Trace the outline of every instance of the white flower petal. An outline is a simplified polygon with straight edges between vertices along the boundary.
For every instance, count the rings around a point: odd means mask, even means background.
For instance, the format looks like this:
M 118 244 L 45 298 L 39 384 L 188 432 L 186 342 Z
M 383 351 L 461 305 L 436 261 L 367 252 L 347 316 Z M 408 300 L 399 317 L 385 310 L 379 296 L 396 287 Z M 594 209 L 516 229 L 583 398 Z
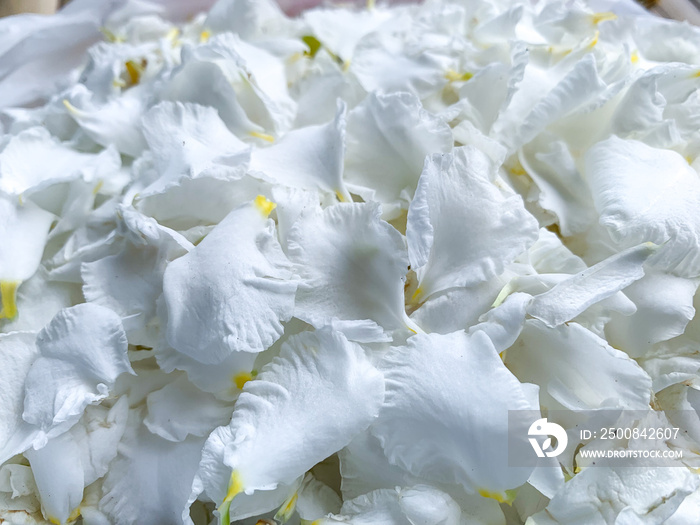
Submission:
M 88 182 L 96 183 L 111 176 L 122 165 L 116 149 L 110 148 L 97 155 L 79 152 L 61 143 L 43 127 L 35 127 L 23 131 L 11 138 L 0 154 L 0 164 L 2 171 L 0 178 L 0 190 L 11 195 L 20 195 L 26 192 L 30 193 L 54 184 L 80 178 Z
M 83 100 L 86 94 L 76 89 L 64 103 L 68 113 L 88 136 L 97 143 L 106 147 L 113 145 L 120 152 L 133 157 L 138 157 L 147 146 L 140 128 L 141 117 L 147 108 L 146 94 L 139 85 L 125 92 L 123 96 L 111 99 L 102 104 L 89 100 Z
M 387 387 L 386 402 L 372 431 L 379 439 L 390 462 L 417 476 L 437 482 L 459 484 L 469 493 L 479 492 L 502 500 L 506 499 L 505 491 L 519 486 L 528 479 L 533 469 L 508 467 L 506 458 L 508 446 L 508 410 L 532 410 L 522 385 L 504 366 L 490 340 L 482 331 L 470 335 L 460 332 L 444 335 L 433 334 L 412 336 L 406 347 L 394 348 L 384 359 L 382 367 L 386 377 Z
M 107 308 L 88 303 L 61 310 L 47 326 L 37 336 L 37 347 L 41 355 L 33 364 L 27 375 L 23 419 L 39 427 L 43 434 L 49 437 L 60 434 L 77 422 L 88 404 L 96 403 L 106 397 L 119 375 L 125 372 L 133 373 L 127 357 L 127 341 L 119 316 Z
M 505 196 L 491 181 L 494 176 L 494 166 L 488 157 L 473 147 L 461 147 L 446 155 L 435 155 L 428 157 L 408 214 L 407 234 L 411 266 L 418 274 L 419 286 L 414 298 L 420 300 L 436 292 L 450 288 L 477 284 L 502 273 L 506 265 L 537 239 L 538 223 L 525 209 L 521 198 L 515 195 Z
M 319 190 L 336 194 L 341 201 L 351 202 L 352 200 L 342 180 L 346 118 L 346 108 L 343 102 L 339 100 L 335 120 L 326 124 L 296 129 L 289 132 L 278 142 L 268 147 L 255 149 L 251 161 L 251 170 L 261 172 L 265 178 L 282 185 L 309 190 Z
M 592 305 L 610 297 L 644 276 L 643 263 L 659 249 L 653 243 L 645 243 L 614 255 L 595 265 L 559 283 L 545 293 L 535 296 L 527 308 L 527 313 L 540 320 L 550 327 L 557 326 L 574 318 Z
M 368 427 L 379 411 L 384 395 L 384 378 L 369 362 L 360 346 L 346 340 L 343 335 L 325 328 L 292 337 L 282 348 L 280 355 L 264 368 L 256 380 L 247 383 L 237 402 L 230 425 L 216 430 L 210 436 L 204 451 L 199 473 L 204 489 L 209 497 L 218 503 L 223 502 L 223 513 L 232 499 L 235 509 L 235 495 L 244 491 L 249 494 L 256 490 L 273 490 L 279 483 L 290 484 L 315 464 L 347 445 L 354 436 Z
M 141 423 L 143 415 L 131 410 L 128 426 L 120 447 L 120 453 L 111 465 L 103 483 L 103 495 L 98 508 L 107 515 L 113 525 L 136 525 L 144 523 L 164 523 L 192 525 L 187 506 L 191 486 L 201 454 L 204 439 L 192 436 L 181 442 L 173 443 L 151 433 Z
M 195 104 L 165 101 L 150 109 L 143 119 L 143 131 L 150 150 L 153 152 L 155 164 L 160 173 L 161 177 L 145 189 L 141 194 L 159 193 L 176 184 L 181 178 L 188 177 L 210 176 L 226 179 L 238 179 L 244 174 L 239 172 L 247 165 L 249 148 L 226 128 L 215 109 Z
M 345 179 L 354 191 L 366 199 L 382 202 L 385 213 L 395 207 L 407 208 L 409 202 L 412 198 L 421 173 L 426 155 L 433 153 L 447 153 L 452 149 L 453 141 L 451 130 L 445 122 L 425 111 L 416 96 L 406 93 L 381 94 L 372 93 L 348 114 L 347 147 L 345 166 Z
M 147 409 L 148 413 L 144 420 L 144 425 L 153 433 L 169 441 L 181 442 L 190 435 L 201 437 L 207 436 L 214 429 L 230 420 L 232 410 L 231 406 L 218 400 L 212 395 L 198 389 L 183 376 L 147 396 Z
M 336 204 L 320 212 L 302 216 L 288 235 L 288 254 L 302 279 L 296 297 L 295 316 L 317 327 L 325 326 L 333 317 L 343 320 L 372 320 L 388 331 L 403 327 L 407 318 L 404 311 L 403 280 L 407 267 L 404 241 L 394 228 L 380 219 L 380 211 L 377 204 L 353 204 Z
M 290 266 L 276 238 L 274 223 L 266 217 L 275 206 L 260 195 L 253 203 L 243 205 L 232 212 L 208 234 L 200 244 L 186 255 L 169 264 L 164 273 L 163 289 L 167 318 L 166 338 L 171 347 L 203 363 L 218 364 L 235 351 L 261 352 L 273 344 L 283 333 L 282 323 L 291 319 L 297 283 L 292 278 Z
M 80 462 L 81 452 L 79 445 L 73 438 L 69 432 L 50 439 L 46 445 L 38 450 L 29 450 L 24 453 L 30 462 L 42 503 L 43 511 L 48 522 L 63 524 L 67 522 L 69 517 L 80 504 L 83 498 L 84 480 L 84 473 Z
M 305 478 L 303 483 L 298 492 L 298 498 L 296 502 L 296 511 L 302 520 L 313 521 L 332 513 L 339 513 L 342 503 L 340 496 L 326 484 L 316 479 L 310 472 Z
M 39 266 L 54 216 L 30 202 L 21 205 L 15 197 L 10 197 L 0 191 L 0 238 L 2 238 L 2 248 L 0 252 L 0 291 L 1 299 L 0 318 L 12 319 L 17 315 L 16 296 L 17 289 L 21 282 L 31 277 Z
M 433 487 L 426 485 L 417 485 L 409 488 L 380 489 L 345 502 L 340 512 L 341 515 L 319 520 L 320 525 L 329 525 L 335 523 L 346 523 L 350 525 L 411 525 L 417 523 L 428 525 L 460 525 L 462 521 L 462 513 L 458 504 L 447 494 Z
M 624 353 L 609 346 L 606 341 L 576 323 L 549 328 L 537 320 L 527 320 L 520 336 L 513 346 L 507 350 L 505 362 L 510 370 L 522 381 L 531 382 L 540 386 L 540 401 L 543 406 L 552 409 L 563 409 L 578 410 L 619 407 L 634 410 L 648 409 L 651 393 L 651 380 L 641 367 Z
M 556 215 L 558 225 L 563 236 L 568 236 L 585 231 L 595 219 L 595 211 L 588 187 L 577 169 L 575 161 L 565 143 L 557 140 L 553 135 L 543 133 L 520 150 L 518 157 L 525 171 L 535 182 L 540 191 L 539 204 Z
M 32 332 L 15 332 L 8 334 L 0 334 L 0 382 L 3 386 L 2 390 L 3 394 L 0 400 L 0 465 L 13 456 L 24 451 L 30 446 L 36 435 L 37 430 L 22 419 L 25 384 L 25 380 L 32 364 L 39 355 L 35 345 L 36 334 Z
M 129 208 L 121 207 L 118 213 L 122 217 L 124 245 L 119 253 L 81 265 L 81 276 L 84 282 L 83 289 L 85 300 L 111 309 L 122 317 L 131 344 L 141 344 L 136 342 L 137 330 L 143 330 L 156 314 L 156 301 L 162 292 L 163 275 L 168 261 L 186 253 L 194 247 L 176 232 L 159 225 L 155 220 L 148 218 Z
M 662 523 L 675 512 L 685 497 L 698 487 L 698 477 L 685 468 L 605 468 L 589 467 L 565 484 L 563 488 L 552 500 L 543 511 L 531 517 L 528 521 L 535 525 L 570 524 L 574 522 L 587 523 L 613 523 L 623 525 L 649 525 Z
M 422 99 L 440 90 L 448 82 L 445 76 L 453 60 L 449 57 L 417 46 L 413 49 L 406 49 L 402 36 L 385 32 L 368 34 L 357 44 L 352 62 L 350 64 L 350 70 L 357 78 L 364 89 L 368 92 L 378 91 L 385 92 L 408 91 Z
M 625 295 L 631 299 L 638 309 L 630 316 L 616 315 L 606 327 L 606 334 L 610 342 L 616 347 L 622 349 L 632 357 L 640 357 L 646 354 L 654 344 L 679 336 L 684 332 L 688 323 L 695 315 L 696 311 L 693 305 L 693 299 L 698 287 L 698 282 L 658 272 L 650 272 L 625 290 Z
M 263 131 L 260 127 L 250 121 L 239 101 L 233 88 L 219 66 L 210 62 L 192 60 L 187 62 L 172 77 L 161 95 L 163 100 L 188 102 L 211 107 L 217 110 L 221 119 L 233 134 L 239 137 L 249 137 L 251 132 L 258 132 Z
M 507 282 L 501 275 L 478 284 L 468 287 L 449 289 L 432 295 L 411 315 L 411 319 L 426 332 L 432 332 L 444 334 L 466 329 L 478 323 L 480 316 L 490 308 Z
M 590 148 L 586 156 L 586 175 L 601 222 L 615 241 L 625 247 L 647 241 L 659 244 L 667 243 L 653 261 L 654 265 L 685 277 L 700 276 L 700 220 L 695 212 L 700 205 L 700 180 L 696 171 L 677 152 L 652 148 L 640 142 L 620 139 L 614 136 Z

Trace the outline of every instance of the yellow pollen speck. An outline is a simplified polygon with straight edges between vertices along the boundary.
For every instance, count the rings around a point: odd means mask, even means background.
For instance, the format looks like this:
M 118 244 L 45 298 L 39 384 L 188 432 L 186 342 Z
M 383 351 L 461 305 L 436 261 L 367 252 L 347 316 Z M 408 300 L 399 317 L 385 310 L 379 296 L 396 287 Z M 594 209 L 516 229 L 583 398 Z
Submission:
M 695 72 L 691 77 L 692 78 L 700 78 L 700 70 L 699 70 Z
M 336 196 L 339 202 L 347 202 L 347 200 L 340 191 L 336 190 L 335 193 Z
M 688 155 L 688 156 L 685 157 L 685 161 L 686 160 L 688 164 L 692 164 L 693 162 L 693 161 L 692 157 Z
M 639 54 L 637 50 L 635 50 L 631 53 L 630 60 L 632 64 L 635 64 L 639 62 Z
M 504 492 L 496 492 L 490 491 L 483 489 L 479 489 L 478 493 L 483 497 L 493 499 L 500 503 L 505 503 L 509 505 L 515 500 L 516 492 L 512 490 L 507 490 Z
M 234 375 L 232 379 L 238 389 L 242 389 L 245 384 L 249 381 L 253 379 L 252 374 L 248 372 L 241 372 Z
M 271 143 L 275 140 L 273 136 L 268 134 L 253 131 L 249 133 L 252 137 L 253 137 L 261 139 Z
M 473 76 L 473 74 L 469 72 L 460 73 L 452 69 L 448 69 L 444 76 L 448 81 L 452 82 L 469 81 Z
M 592 15 L 592 24 L 596 25 L 602 22 L 616 20 L 618 16 L 612 12 L 600 12 Z
M 0 310 L 0 319 L 6 318 L 7 319 L 13 319 L 18 313 L 16 302 L 16 295 L 17 289 L 21 283 L 21 281 L 0 281 L 0 290 L 2 310 Z
M 272 211 L 272 210 L 276 208 L 276 204 L 268 199 L 262 195 L 259 195 L 255 198 L 254 203 L 255 207 L 267 218 Z
M 344 60 L 342 67 L 342 71 L 345 72 L 349 71 L 351 65 L 351 61 L 350 60 L 346 60 L 345 62 Z
M 143 72 L 143 67 L 135 62 L 130 60 L 125 63 L 125 66 L 129 81 L 128 85 L 135 85 L 139 83 Z
M 24 203 L 22 194 L 19 194 L 18 197 L 18 204 L 23 207 Z
M 102 180 L 100 180 L 93 189 L 92 193 L 94 194 L 92 195 L 97 195 L 103 186 L 104 185 L 104 181 Z
M 200 43 L 207 43 L 211 36 L 211 32 L 208 30 L 203 30 L 200 34 Z

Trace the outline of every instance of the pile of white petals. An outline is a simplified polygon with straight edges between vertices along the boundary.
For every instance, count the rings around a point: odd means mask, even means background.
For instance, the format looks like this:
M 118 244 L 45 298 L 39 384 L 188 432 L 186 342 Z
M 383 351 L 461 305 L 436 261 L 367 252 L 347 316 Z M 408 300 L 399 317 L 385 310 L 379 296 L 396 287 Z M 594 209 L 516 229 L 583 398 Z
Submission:
M 208 13 L 187 17 L 209 2 L 76 0 L 57 16 L 11 18 L 0 23 L 0 292 L 0 524 L 158 525 L 218 523 L 316 525 L 692 524 L 700 514 L 700 316 L 694 318 L 700 296 L 700 29 L 654 17 L 622 1 L 431 0 L 419 5 L 326 7 L 289 19 L 272 0 L 219 0 Z M 508 410 L 569 411 L 574 426 L 577 412 L 613 408 L 637 410 L 684 430 L 663 446 L 684 454 L 675 467 L 601 468 L 581 458 L 579 446 L 537 468 L 508 467 Z M 626 449 L 634 442 L 593 440 L 584 449 Z

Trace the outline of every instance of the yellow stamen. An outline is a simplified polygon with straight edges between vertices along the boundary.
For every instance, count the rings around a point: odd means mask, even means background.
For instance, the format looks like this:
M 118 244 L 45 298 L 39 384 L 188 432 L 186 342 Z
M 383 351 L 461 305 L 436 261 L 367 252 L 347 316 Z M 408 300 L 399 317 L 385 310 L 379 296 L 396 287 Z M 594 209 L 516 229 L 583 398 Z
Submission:
M 100 30 L 104 36 L 107 41 L 111 43 L 118 43 L 125 42 L 123 38 L 117 35 L 110 30 L 105 27 L 101 27 Z
M 591 41 L 588 45 L 587 47 L 590 49 L 594 48 L 597 45 L 599 37 L 599 31 L 596 31 Z
M 200 34 L 200 43 L 204 43 L 208 42 L 211 36 L 211 32 L 208 30 L 203 30 Z
M 0 311 L 0 319 L 6 318 L 7 319 L 13 319 L 18 313 L 16 302 L 16 293 L 21 281 L 0 281 L 0 291 L 2 308 Z
M 452 69 L 448 69 L 444 76 L 448 81 L 453 82 L 461 82 L 470 80 L 473 76 L 473 74 L 469 72 L 460 73 Z
M 248 133 L 253 137 L 261 139 L 271 143 L 275 140 L 273 136 L 268 134 L 262 133 L 255 131 Z
M 411 298 L 411 302 L 414 303 L 415 303 L 418 298 L 422 296 L 423 292 L 423 290 L 420 286 L 418 287 L 417 287 L 413 294 Z
M 351 61 L 349 60 L 345 60 L 343 63 L 342 67 L 342 71 L 345 72 L 349 71 L 351 65 Z
M 344 203 L 344 202 L 348 202 L 347 200 L 340 191 L 336 190 L 335 193 L 336 196 L 339 202 Z
M 700 70 L 699 70 L 695 72 L 691 77 L 692 78 L 700 78 Z
M 306 35 L 300 39 L 308 46 L 309 50 L 305 53 L 307 56 L 314 57 L 322 45 L 320 41 L 315 37 L 311 35 Z
M 53 516 L 48 516 L 48 520 L 51 524 L 56 525 L 61 525 L 61 523 L 59 519 Z
M 634 64 L 638 63 L 639 59 L 639 54 L 637 50 L 635 50 L 631 53 L 630 60 L 632 64 Z
M 92 195 L 97 195 L 103 186 L 104 185 L 104 181 L 102 180 L 100 180 L 93 189 L 92 193 L 94 194 Z
M 135 85 L 139 83 L 143 72 L 143 67 L 135 62 L 130 60 L 125 63 L 125 67 L 128 75 L 129 85 Z
M 232 379 L 238 389 L 242 389 L 245 384 L 249 381 L 253 379 L 252 373 L 247 372 L 241 372 L 234 375 Z
M 265 216 L 263 217 L 268 217 L 271 212 L 276 208 L 276 204 L 268 199 L 262 195 L 258 195 L 254 201 L 254 206 Z
M 484 497 L 496 500 L 499 503 L 505 503 L 511 505 L 514 500 L 516 496 L 516 491 L 512 490 L 507 490 L 504 492 L 498 492 L 490 491 L 483 489 L 479 489 L 478 493 L 483 497 Z
M 596 25 L 602 22 L 615 20 L 618 18 L 616 14 L 612 12 L 600 12 L 592 15 L 592 24 Z

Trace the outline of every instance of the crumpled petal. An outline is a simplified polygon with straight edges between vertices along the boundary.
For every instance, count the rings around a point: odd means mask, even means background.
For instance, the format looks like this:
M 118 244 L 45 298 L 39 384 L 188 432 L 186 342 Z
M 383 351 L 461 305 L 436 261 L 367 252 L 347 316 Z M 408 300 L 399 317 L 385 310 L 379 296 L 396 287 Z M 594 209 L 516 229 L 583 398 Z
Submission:
M 296 298 L 295 316 L 319 328 L 327 324 L 334 317 L 343 320 L 359 320 L 370 319 L 389 331 L 404 327 L 407 319 L 404 311 L 403 280 L 408 265 L 404 241 L 395 229 L 380 219 L 380 209 L 376 203 L 358 204 L 341 203 L 315 213 L 308 213 L 297 222 L 288 235 L 288 254 L 301 278 Z
M 204 450 L 198 476 L 208 497 L 223 505 L 222 512 L 227 513 L 227 505 L 236 506 L 236 494 L 245 491 L 248 495 L 257 490 L 272 490 L 281 483 L 290 484 L 315 464 L 347 445 L 355 435 L 367 428 L 377 416 L 384 397 L 384 381 L 381 373 L 372 366 L 359 345 L 349 342 L 343 335 L 328 328 L 293 336 L 283 346 L 279 356 L 264 368 L 255 380 L 247 383 L 239 398 L 230 425 L 216 429 L 209 438 Z M 316 424 L 322 417 L 324 425 Z
M 169 187 L 178 183 L 180 178 L 206 176 L 218 178 L 239 178 L 243 175 L 235 168 L 246 167 L 250 148 L 234 135 L 230 133 L 213 108 L 203 107 L 196 104 L 164 101 L 151 109 L 143 118 L 143 129 L 147 143 L 154 156 L 155 165 L 161 176 L 142 192 L 143 195 L 162 192 Z
M 372 427 L 372 433 L 378 437 L 390 462 L 417 476 L 437 482 L 459 484 L 469 493 L 478 492 L 502 501 L 507 499 L 505 491 L 523 484 L 533 472 L 531 468 L 510 468 L 507 463 L 508 437 L 508 410 L 534 410 L 522 385 L 503 364 L 488 337 L 481 330 L 469 335 L 464 333 L 417 335 L 409 339 L 407 346 L 392 349 L 382 360 L 382 369 L 386 377 L 387 389 L 386 401 L 377 421 Z
M 429 525 L 461 525 L 462 521 L 462 513 L 458 504 L 447 494 L 433 487 L 426 485 L 417 485 L 409 488 L 380 489 L 345 502 L 338 516 L 334 516 L 319 520 L 319 525 L 328 525 L 336 523 L 346 523 L 350 525 L 412 525 L 418 523 Z
M 624 353 L 611 347 L 605 341 L 577 323 L 571 323 L 548 329 L 540 320 L 526 320 L 519 338 L 507 351 L 505 361 L 508 367 L 520 380 L 534 383 L 540 386 L 540 402 L 544 408 L 578 410 L 618 407 L 633 410 L 647 410 L 651 397 L 651 380 L 645 371 Z
M 118 170 L 121 164 L 117 150 L 109 147 L 98 154 L 81 153 L 63 144 L 54 137 L 43 127 L 35 127 L 23 131 L 11 138 L 0 154 L 0 164 L 2 171 L 0 178 L 0 190 L 14 196 L 31 193 L 59 182 L 65 182 L 78 178 L 96 184 L 103 179 L 109 178 L 113 172 Z
M 292 278 L 291 266 L 284 255 L 276 238 L 274 223 L 266 217 L 275 205 L 261 196 L 252 203 L 246 204 L 233 211 L 220 223 L 188 254 L 170 263 L 164 272 L 163 291 L 167 320 L 166 337 L 171 347 L 203 363 L 218 364 L 235 351 L 261 352 L 273 344 L 283 333 L 282 323 L 291 319 L 297 283 Z
M 136 525 L 144 523 L 182 523 L 192 525 L 187 505 L 190 488 L 200 457 L 204 438 L 191 436 L 181 442 L 173 443 L 151 433 L 141 422 L 144 416 L 137 411 L 130 411 L 127 428 L 120 446 L 119 455 L 112 463 L 103 483 L 103 495 L 99 503 L 99 509 L 107 515 L 113 525 Z
M 647 241 L 665 245 L 653 262 L 655 266 L 685 277 L 700 277 L 700 220 L 696 211 L 700 205 L 700 180 L 696 171 L 677 152 L 652 148 L 640 142 L 612 137 L 593 146 L 585 156 L 585 172 L 601 222 L 616 242 L 625 247 Z
M 351 202 L 352 198 L 345 187 L 342 179 L 346 120 L 346 107 L 344 102 L 338 101 L 336 116 L 332 122 L 326 124 L 296 129 L 284 135 L 280 141 L 268 147 L 255 149 L 252 155 L 251 168 L 252 172 L 260 172 L 264 178 L 282 185 L 309 190 L 319 190 L 336 194 L 341 201 Z
M 181 442 L 190 435 L 204 437 L 217 427 L 224 424 L 230 419 L 232 407 L 224 402 L 219 401 L 212 395 L 198 389 L 183 376 L 170 383 L 161 389 L 150 393 L 147 397 L 147 405 L 148 413 L 144 420 L 145 426 L 153 433 L 169 441 Z
M 408 214 L 407 235 L 411 266 L 418 276 L 420 285 L 413 298 L 419 301 L 444 289 L 473 285 L 491 278 L 503 272 L 505 266 L 537 239 L 538 223 L 525 209 L 521 197 L 514 195 L 505 196 L 492 182 L 494 166 L 488 157 L 474 147 L 461 147 L 446 155 L 435 155 L 428 157 Z
M 699 483 L 698 476 L 683 468 L 601 468 L 589 467 L 569 481 L 542 512 L 536 514 L 529 519 L 534 525 L 571 524 L 574 520 L 584 523 L 607 523 L 648 525 L 662 523 L 676 511 L 685 497 L 697 489 Z
M 644 276 L 643 263 L 659 249 L 653 243 L 645 243 L 615 255 L 561 282 L 545 293 L 535 296 L 527 308 L 527 313 L 543 322 L 550 327 L 557 326 L 574 318 L 592 305 L 613 295 Z
M 0 400 L 0 464 L 4 463 L 13 456 L 24 451 L 30 446 L 36 435 L 36 429 L 21 418 L 24 404 L 25 380 L 33 362 L 39 357 L 39 352 L 35 346 L 36 332 L 14 332 L 8 334 L 0 333 L 0 381 L 3 386 L 3 394 Z
M 384 214 L 396 214 L 393 208 L 406 208 L 412 198 L 427 155 L 434 153 L 447 153 L 452 149 L 453 139 L 451 130 L 445 122 L 425 111 L 416 96 L 408 93 L 395 93 L 389 94 L 373 93 L 348 113 L 347 146 L 344 177 L 353 191 L 368 201 L 374 200 L 382 203 Z
M 50 437 L 61 434 L 76 423 L 87 406 L 98 402 L 106 397 L 119 375 L 126 372 L 134 374 L 127 356 L 127 341 L 119 316 L 109 309 L 89 303 L 85 303 L 61 310 L 47 326 L 38 334 L 36 344 L 40 355 L 32 365 L 26 379 L 23 420 L 37 426 L 45 436 Z

